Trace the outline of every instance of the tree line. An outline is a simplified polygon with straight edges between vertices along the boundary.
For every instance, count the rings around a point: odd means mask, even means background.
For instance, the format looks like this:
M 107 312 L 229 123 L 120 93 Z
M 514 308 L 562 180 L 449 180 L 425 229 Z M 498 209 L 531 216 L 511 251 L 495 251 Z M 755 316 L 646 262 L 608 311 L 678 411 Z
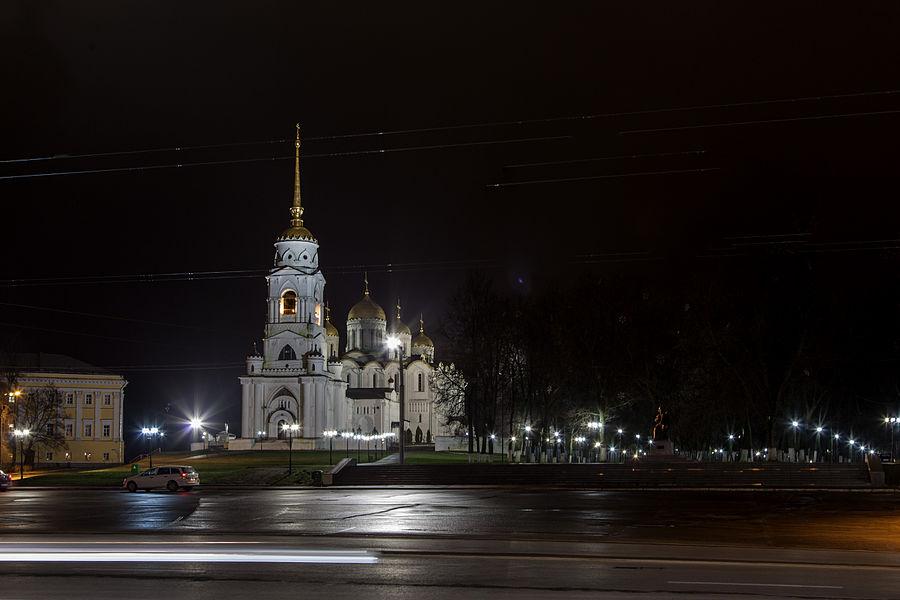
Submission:
M 818 436 L 837 434 L 885 447 L 889 436 L 882 419 L 900 410 L 898 285 L 894 257 L 880 257 L 864 264 L 821 260 L 789 253 L 709 266 L 660 264 L 649 267 L 559 273 L 517 288 L 480 271 L 469 273 L 450 301 L 441 329 L 447 360 L 437 368 L 434 382 L 437 401 L 461 435 L 468 435 L 470 452 L 491 453 L 499 439 L 522 438 L 526 425 L 533 429 L 531 443 L 543 444 L 557 431 L 569 446 L 578 435 L 598 435 L 587 424 L 603 423 L 604 444 L 630 447 L 648 438 L 658 406 L 670 412 L 672 439 L 681 450 L 709 451 L 730 445 L 750 451 L 795 447 L 812 448 Z

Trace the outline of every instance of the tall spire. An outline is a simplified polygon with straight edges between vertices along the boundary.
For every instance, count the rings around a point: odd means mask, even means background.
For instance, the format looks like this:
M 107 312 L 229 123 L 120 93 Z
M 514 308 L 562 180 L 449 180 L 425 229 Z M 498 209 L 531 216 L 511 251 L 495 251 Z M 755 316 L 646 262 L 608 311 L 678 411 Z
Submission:
M 293 203 L 290 210 L 291 216 L 291 227 L 303 227 L 302 215 L 304 210 L 301 204 L 300 183 L 299 156 L 300 141 L 299 130 L 299 122 L 296 126 L 295 153 L 295 163 L 294 184 Z

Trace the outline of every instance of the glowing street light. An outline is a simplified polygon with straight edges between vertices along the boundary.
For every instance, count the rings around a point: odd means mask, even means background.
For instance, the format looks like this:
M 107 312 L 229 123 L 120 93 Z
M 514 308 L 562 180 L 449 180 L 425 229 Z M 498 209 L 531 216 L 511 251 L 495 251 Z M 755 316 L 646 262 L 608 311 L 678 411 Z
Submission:
M 159 433 L 159 429 L 157 427 L 153 427 L 149 428 L 145 427 L 141 429 L 141 431 L 147 441 L 148 449 L 149 467 L 152 468 L 152 437 Z
M 299 430 L 299 425 L 296 423 L 289 424 L 291 425 L 285 424 L 282 425 L 282 430 L 288 435 L 289 443 L 289 473 L 292 473 L 292 441 L 294 436 Z
M 405 433 L 406 429 L 405 410 L 405 369 L 406 365 L 405 350 L 404 346 L 399 338 L 395 336 L 389 336 L 386 341 L 386 346 L 391 350 L 396 351 L 399 361 L 399 381 L 398 383 L 400 400 L 399 415 L 400 428 L 399 443 L 399 451 L 398 456 L 399 464 L 404 464 L 405 458 Z
M 336 430 L 327 430 L 322 433 L 329 441 L 329 464 L 334 464 L 332 455 L 333 453 L 333 438 L 339 434 Z
M 14 436 L 19 439 L 20 452 L 19 450 L 20 458 L 20 480 L 24 479 L 24 440 L 30 433 L 29 429 L 14 429 Z

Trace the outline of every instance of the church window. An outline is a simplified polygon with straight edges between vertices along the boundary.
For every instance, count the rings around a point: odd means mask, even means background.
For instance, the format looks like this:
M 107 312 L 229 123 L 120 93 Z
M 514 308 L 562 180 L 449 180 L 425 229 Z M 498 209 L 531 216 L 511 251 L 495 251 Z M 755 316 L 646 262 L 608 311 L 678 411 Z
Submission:
M 346 380 L 349 387 L 350 381 L 350 375 L 348 372 L 347 377 L 347 379 Z
M 293 349 L 290 345 L 285 345 L 282 349 L 279 355 L 279 360 L 296 360 L 296 355 Z
M 419 392 L 420 392 L 424 391 L 423 376 L 424 375 L 420 372 L 417 376 L 417 387 Z
M 295 315 L 297 310 L 297 296 L 294 291 L 288 290 L 282 295 L 281 302 L 281 315 Z

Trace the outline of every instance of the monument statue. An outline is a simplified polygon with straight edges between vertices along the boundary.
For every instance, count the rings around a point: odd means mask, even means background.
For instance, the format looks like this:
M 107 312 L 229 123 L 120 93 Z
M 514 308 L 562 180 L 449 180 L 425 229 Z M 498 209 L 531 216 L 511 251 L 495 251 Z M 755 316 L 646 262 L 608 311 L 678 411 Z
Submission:
M 652 428 L 653 441 L 663 441 L 669 439 L 669 430 L 670 416 L 668 411 L 663 411 L 663 408 L 660 406 L 654 419 L 653 430 Z

